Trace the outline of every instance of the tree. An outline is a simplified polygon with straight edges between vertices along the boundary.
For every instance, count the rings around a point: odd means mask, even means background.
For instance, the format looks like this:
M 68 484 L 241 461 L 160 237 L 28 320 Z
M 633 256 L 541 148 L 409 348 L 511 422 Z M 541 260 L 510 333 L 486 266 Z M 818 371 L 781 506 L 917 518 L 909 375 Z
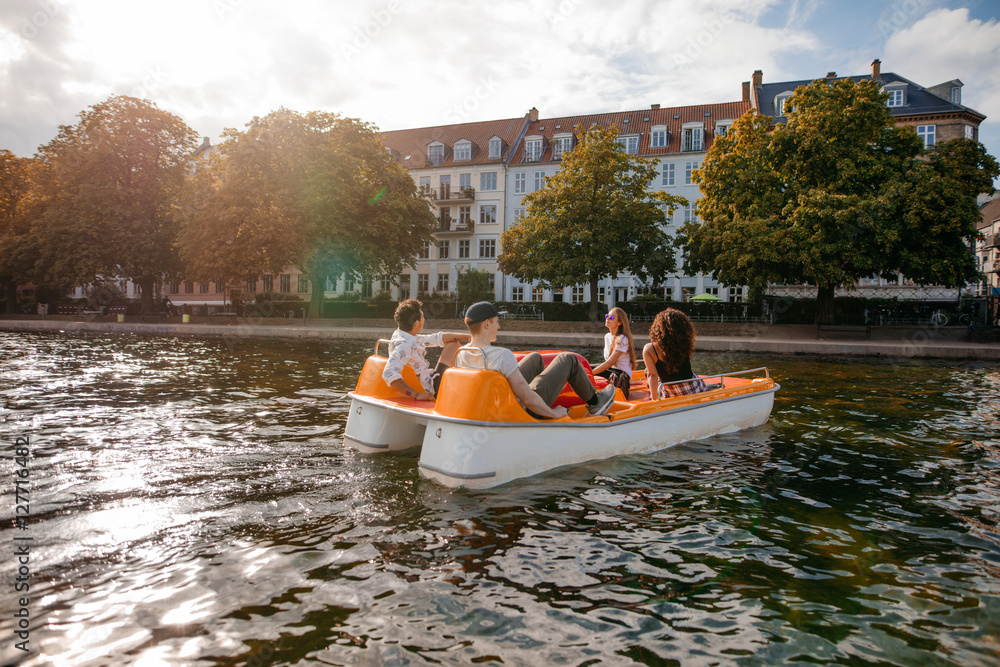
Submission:
M 31 178 L 32 159 L 18 157 L 8 150 L 0 150 L 0 283 L 3 287 L 7 314 L 17 312 L 16 288 L 19 283 L 29 282 L 34 263 L 30 240 L 30 224 L 27 212 Z
M 457 292 L 459 302 L 467 306 L 480 301 L 494 299 L 494 292 L 490 283 L 491 273 L 475 269 L 469 269 L 460 274 L 457 281 Z
M 772 127 L 772 120 L 750 111 L 737 121 L 727 136 L 717 138 L 695 176 L 703 195 L 697 210 L 702 222 L 693 221 L 680 230 L 690 268 L 709 273 L 725 284 L 747 284 L 758 290 L 773 282 L 803 282 L 818 285 L 817 322 L 832 322 L 834 288 L 874 275 L 889 277 L 900 271 L 917 282 L 956 286 L 976 277 L 978 273 L 967 243 L 976 236 L 976 193 L 990 191 L 999 166 L 980 144 L 960 138 L 927 151 L 912 128 L 896 126 L 877 82 L 832 81 L 820 80 L 798 89 L 789 101 L 788 123 Z
M 650 161 L 627 154 L 616 140 L 617 130 L 603 130 L 595 126 L 583 134 L 577 147 L 563 155 L 560 171 L 547 180 L 545 187 L 525 197 L 526 212 L 517 225 L 502 235 L 499 269 L 522 280 L 540 280 L 545 286 L 562 287 L 586 283 L 591 286 L 590 320 L 598 319 L 597 283 L 602 278 L 629 271 L 644 279 L 661 280 L 675 268 L 673 240 L 661 227 L 676 208 L 687 203 L 685 199 L 661 192 L 648 192 L 647 187 L 658 171 Z
M 209 164 L 198 167 L 184 196 L 184 224 L 180 242 L 182 255 L 192 277 L 249 279 L 294 264 L 307 274 L 312 284 L 310 315 L 320 316 L 327 277 L 397 274 L 414 260 L 425 241 L 429 241 L 436 222 L 427 200 L 418 194 L 413 180 L 386 149 L 373 125 L 323 112 L 300 114 L 282 108 L 262 118 L 254 118 L 244 131 L 227 130 L 225 140 Z
M 33 216 L 33 233 L 41 254 L 36 270 L 41 279 L 57 283 L 86 284 L 102 276 L 128 278 L 140 286 L 143 312 L 152 310 L 154 285 L 179 269 L 175 245 L 178 229 L 176 204 L 198 137 L 179 117 L 157 108 L 151 101 L 116 95 L 82 113 L 76 126 L 62 126 L 58 136 L 39 150 L 38 161 L 38 207 Z

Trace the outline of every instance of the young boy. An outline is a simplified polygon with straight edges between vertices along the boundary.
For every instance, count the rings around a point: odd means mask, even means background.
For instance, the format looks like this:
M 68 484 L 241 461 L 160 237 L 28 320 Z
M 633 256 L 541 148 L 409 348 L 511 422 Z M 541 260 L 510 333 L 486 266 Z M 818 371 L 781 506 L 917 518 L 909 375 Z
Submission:
M 578 396 L 585 402 L 591 415 L 604 415 L 613 403 L 615 395 L 615 386 L 610 384 L 599 392 L 595 389 L 576 355 L 569 353 L 559 354 L 547 367 L 543 367 L 542 357 L 534 352 L 525 356 L 518 362 L 510 350 L 493 346 L 500 328 L 498 312 L 492 304 L 484 301 L 474 304 L 467 309 L 465 321 L 471 335 L 470 345 L 479 348 L 483 355 L 463 350 L 457 361 L 457 368 L 482 368 L 484 363 L 487 369 L 500 371 L 507 379 L 514 394 L 529 412 L 539 418 L 560 418 L 569 414 L 566 407 L 551 407 L 567 382 Z
M 421 334 L 425 323 L 421 302 L 415 299 L 408 299 L 401 302 L 395 311 L 394 318 L 398 328 L 393 333 L 389 343 L 389 359 L 381 376 L 391 386 L 407 396 L 419 400 L 433 400 L 438 390 L 444 370 L 454 365 L 456 352 L 462 343 L 471 339 L 468 334 L 449 332 L 439 332 L 435 334 Z M 420 392 L 414 391 L 402 378 L 402 369 L 409 364 L 415 372 L 424 390 Z M 432 372 L 425 357 L 426 346 L 444 347 L 437 364 Z

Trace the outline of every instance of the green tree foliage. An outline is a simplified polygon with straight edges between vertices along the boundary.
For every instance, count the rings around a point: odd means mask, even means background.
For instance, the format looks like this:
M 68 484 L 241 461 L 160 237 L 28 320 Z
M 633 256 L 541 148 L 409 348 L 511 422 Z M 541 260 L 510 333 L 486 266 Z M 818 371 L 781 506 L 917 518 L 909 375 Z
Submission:
M 58 284 L 78 285 L 93 282 L 98 276 L 129 278 L 141 287 L 143 311 L 153 310 L 153 285 L 179 268 L 175 245 L 178 229 L 176 204 L 198 136 L 179 117 L 159 109 L 149 101 L 123 96 L 115 96 L 80 113 L 80 120 L 75 126 L 62 126 L 58 136 L 40 149 L 37 159 L 37 205 L 32 214 L 32 234 L 41 256 L 36 269 L 41 280 Z
M 390 154 L 371 125 L 329 113 L 315 112 L 304 114 L 282 109 L 252 120 L 243 131 L 227 130 L 226 139 L 208 164 L 197 167 L 184 196 L 184 224 L 179 246 L 190 276 L 206 279 L 249 279 L 294 264 L 307 274 L 312 284 L 311 315 L 320 316 L 327 277 L 397 274 L 415 259 L 424 241 L 430 240 L 435 221 L 428 201 L 419 195 L 411 177 Z
M 495 296 L 490 284 L 491 273 L 475 269 L 469 269 L 459 275 L 457 283 L 457 290 L 459 302 L 467 306 L 482 300 L 493 300 Z
M 788 123 L 772 128 L 771 119 L 751 111 L 739 119 L 727 136 L 716 139 L 696 177 L 703 195 L 698 204 L 699 221 L 690 222 L 681 229 L 689 269 L 710 273 L 724 284 L 747 284 L 758 289 L 770 282 L 803 282 L 818 285 L 817 321 L 832 322 L 834 288 L 874 275 L 890 277 L 900 271 L 918 283 L 956 286 L 976 277 L 978 272 L 967 244 L 976 237 L 979 216 L 975 196 L 990 191 L 999 166 L 979 143 L 963 139 L 949 141 L 926 152 L 913 128 L 896 126 L 877 82 L 832 81 L 820 80 L 798 89 L 789 101 Z
M 30 191 L 32 159 L 18 157 L 8 150 L 0 150 L 0 283 L 3 287 L 7 314 L 16 312 L 16 288 L 18 284 L 30 281 L 34 265 L 34 257 L 30 240 L 30 225 L 27 213 Z
M 627 154 L 616 140 L 617 130 L 603 130 L 595 126 L 587 131 L 573 150 L 563 154 L 560 171 L 547 180 L 545 187 L 525 197 L 526 212 L 517 225 L 504 233 L 501 240 L 502 252 L 499 262 L 501 270 L 522 280 L 535 280 L 556 288 L 586 283 L 590 285 L 591 300 L 590 317 L 595 322 L 598 317 L 597 286 L 599 279 L 629 271 L 643 279 L 661 280 L 675 268 L 674 241 L 661 227 L 677 207 L 686 204 L 686 199 L 661 192 L 648 192 L 647 187 L 658 171 L 650 161 Z

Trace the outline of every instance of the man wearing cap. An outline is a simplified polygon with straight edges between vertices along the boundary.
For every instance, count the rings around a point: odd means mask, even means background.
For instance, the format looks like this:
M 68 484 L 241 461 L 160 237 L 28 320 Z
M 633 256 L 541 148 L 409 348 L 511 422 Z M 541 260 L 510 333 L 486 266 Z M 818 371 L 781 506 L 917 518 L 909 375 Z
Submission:
M 500 329 L 499 313 L 491 303 L 483 301 L 472 305 L 466 310 L 465 322 L 471 335 L 470 346 L 479 348 L 483 353 L 487 369 L 500 371 L 508 380 L 515 395 L 529 412 L 538 418 L 560 418 L 569 413 L 566 407 L 551 407 L 567 382 L 578 396 L 586 402 L 591 415 L 603 415 L 613 403 L 615 387 L 610 385 L 597 392 L 575 354 L 561 353 L 546 368 L 540 355 L 534 352 L 527 355 L 518 362 L 511 350 L 492 346 Z M 481 368 L 482 362 L 479 355 L 460 350 L 456 360 L 456 368 Z

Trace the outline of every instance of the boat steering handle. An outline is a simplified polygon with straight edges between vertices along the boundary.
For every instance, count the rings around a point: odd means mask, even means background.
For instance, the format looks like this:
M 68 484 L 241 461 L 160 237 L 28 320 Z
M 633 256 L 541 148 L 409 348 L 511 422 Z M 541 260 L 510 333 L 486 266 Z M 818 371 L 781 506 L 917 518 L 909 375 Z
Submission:
M 456 353 L 456 359 L 458 353 L 465 351 L 479 354 L 482 360 L 482 369 L 487 370 L 485 354 L 481 348 L 470 346 L 461 346 Z

